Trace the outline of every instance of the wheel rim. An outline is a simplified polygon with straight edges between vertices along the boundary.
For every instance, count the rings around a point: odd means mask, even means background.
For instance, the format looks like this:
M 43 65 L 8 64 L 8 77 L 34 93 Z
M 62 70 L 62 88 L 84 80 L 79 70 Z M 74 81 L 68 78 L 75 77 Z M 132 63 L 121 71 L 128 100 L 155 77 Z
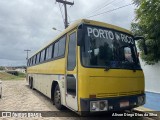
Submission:
M 60 91 L 58 90 L 56 90 L 55 95 L 55 104 L 59 105 L 61 101 L 60 96 Z

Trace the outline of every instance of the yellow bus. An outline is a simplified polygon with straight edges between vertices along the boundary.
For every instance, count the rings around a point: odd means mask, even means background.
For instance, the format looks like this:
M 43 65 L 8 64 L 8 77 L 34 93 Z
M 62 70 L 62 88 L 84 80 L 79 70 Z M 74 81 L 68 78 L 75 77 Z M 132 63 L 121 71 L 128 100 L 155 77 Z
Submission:
M 57 109 L 61 110 L 64 106 L 80 114 L 84 112 L 93 113 L 98 113 L 104 111 L 112 111 L 131 110 L 131 109 L 145 104 L 145 98 L 144 75 L 139 62 L 137 51 L 135 44 L 136 37 L 133 36 L 130 31 L 116 26 L 105 23 L 89 20 L 83 19 L 77 21 L 71 25 L 52 41 L 48 44 L 38 51 L 28 59 L 27 75 L 27 79 L 30 87 L 36 89 L 41 92 L 52 100 L 55 105 Z

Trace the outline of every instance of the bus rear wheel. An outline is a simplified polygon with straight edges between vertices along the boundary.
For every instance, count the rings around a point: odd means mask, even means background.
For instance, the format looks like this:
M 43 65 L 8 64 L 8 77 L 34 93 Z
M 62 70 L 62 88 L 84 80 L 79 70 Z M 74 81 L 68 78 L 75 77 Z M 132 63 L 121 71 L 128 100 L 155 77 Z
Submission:
M 62 110 L 63 108 L 62 104 L 61 103 L 61 95 L 60 90 L 58 84 L 55 88 L 54 95 L 54 101 L 55 105 L 58 110 Z
M 32 89 L 33 87 L 33 80 L 29 80 L 29 88 Z

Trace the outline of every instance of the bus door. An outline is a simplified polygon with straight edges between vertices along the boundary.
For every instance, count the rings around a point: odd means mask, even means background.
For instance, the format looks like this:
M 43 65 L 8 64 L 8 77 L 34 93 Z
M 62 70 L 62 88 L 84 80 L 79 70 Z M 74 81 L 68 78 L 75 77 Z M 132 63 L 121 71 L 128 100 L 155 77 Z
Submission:
M 76 60 L 77 62 L 76 56 L 77 48 L 76 31 L 72 31 L 72 32 L 68 34 L 68 48 L 67 53 L 66 70 L 66 103 L 67 107 L 71 108 L 73 110 L 77 111 L 78 109 L 77 92 L 77 67 Z

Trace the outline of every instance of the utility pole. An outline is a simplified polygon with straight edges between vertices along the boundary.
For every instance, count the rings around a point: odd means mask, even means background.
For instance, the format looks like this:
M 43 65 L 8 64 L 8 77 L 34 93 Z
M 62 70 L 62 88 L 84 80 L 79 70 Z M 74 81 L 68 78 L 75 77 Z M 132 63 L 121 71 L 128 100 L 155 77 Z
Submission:
M 63 3 L 65 12 L 65 28 L 69 27 L 68 26 L 68 22 L 67 13 L 67 5 L 74 5 L 74 2 L 69 2 L 65 0 L 56 0 L 56 2 Z
M 23 50 L 27 52 L 27 55 L 26 60 L 28 60 L 28 52 L 32 50 L 27 50 L 29 49 L 25 50 Z

